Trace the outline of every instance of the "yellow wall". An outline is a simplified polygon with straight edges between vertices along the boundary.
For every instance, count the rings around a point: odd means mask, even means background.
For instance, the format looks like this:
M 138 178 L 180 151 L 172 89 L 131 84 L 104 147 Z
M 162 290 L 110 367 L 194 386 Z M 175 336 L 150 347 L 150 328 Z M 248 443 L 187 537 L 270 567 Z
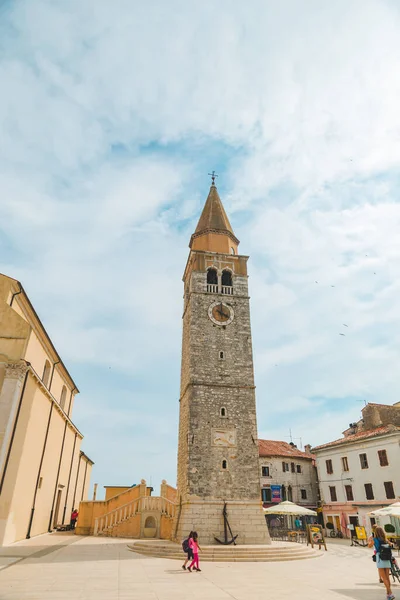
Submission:
M 132 501 L 144 496 L 150 496 L 151 488 L 146 486 L 143 479 L 143 483 L 111 497 L 110 499 L 102 501 L 82 502 L 79 509 L 79 515 L 76 533 L 80 535 L 93 535 L 95 527 L 95 523 L 96 519 L 103 517 L 113 511 L 124 506 Z M 150 515 L 154 516 L 159 524 L 159 534 L 162 539 L 170 539 L 172 534 L 173 522 L 173 518 L 163 514 L 163 508 L 148 508 L 143 506 L 143 516 L 141 512 L 125 521 L 117 524 L 108 534 L 114 537 L 141 537 L 143 524 L 142 519 Z M 163 481 L 161 485 L 161 497 L 168 499 L 171 502 L 175 502 L 177 490 Z M 121 487 L 109 487 L 111 491 L 121 490 Z M 142 504 L 140 503 L 138 507 L 140 512 Z
M 238 252 L 238 244 L 230 238 L 227 234 L 221 233 L 206 233 L 193 238 L 191 246 L 192 250 L 197 250 L 210 251 L 225 254 L 231 254 L 231 248 L 233 248 L 236 255 Z
M 125 486 L 127 487 L 119 486 L 105 486 L 105 499 L 106 501 L 113 497 L 131 489 L 132 486 Z
M 76 533 L 80 535 L 92 535 L 94 530 L 95 523 L 95 519 L 124 505 L 140 497 L 143 486 L 140 485 L 130 488 L 126 491 L 106 501 L 89 501 L 80 503 L 78 523 L 77 522 Z M 146 488 L 145 495 L 150 495 L 150 488 Z
M 38 423 L 37 437 L 32 446 L 29 453 L 23 451 L 27 435 L 27 428 L 36 387 L 33 378 L 29 378 L 27 384 L 19 418 L 19 426 L 16 430 L 13 447 L 0 500 L 0 544 L 5 544 L 26 538 L 35 487 L 36 474 L 34 467 L 40 459 L 40 449 L 39 444 L 44 435 L 45 423 Z M 30 436 L 27 444 L 31 441 Z
M 53 361 L 49 360 L 48 355 L 39 341 L 37 335 L 32 330 L 31 332 L 28 343 L 26 352 L 24 358 L 29 362 L 40 377 L 42 377 L 46 360 L 51 363 Z
M 11 284 L 9 278 L 0 275 L 0 329 L 2 338 L 0 340 L 0 361 L 3 354 L 9 362 L 18 360 L 23 356 L 31 328 L 27 322 L 17 314 L 14 308 L 10 307 L 7 302 L 11 292 Z
M 170 486 L 164 479 L 161 485 L 160 492 L 161 497 L 163 497 L 172 502 L 176 502 L 177 500 L 177 489 L 172 486 Z
M 0 543 L 6 544 L 26 538 L 33 504 L 40 463 L 43 454 L 43 459 L 40 475 L 42 479 L 36 494 L 35 507 L 30 536 L 47 532 L 53 502 L 65 423 L 65 418 L 58 408 L 40 388 L 35 378 L 30 373 L 24 396 L 3 492 L 0 499 L 0 521 L 8 520 L 2 536 L 0 531 Z M 81 439 L 68 423 L 66 431 L 64 447 L 62 455 L 58 485 L 63 486 L 58 522 L 69 523 L 71 514 L 77 474 Z M 44 455 L 43 451 L 52 403 L 53 405 Z M 75 437 L 76 439 L 73 462 L 71 472 L 71 460 Z M 90 479 L 87 475 L 87 486 Z
M 160 538 L 168 540 L 172 538 L 173 525 L 173 521 L 174 522 L 172 518 L 161 515 L 160 530 Z
M 80 456 L 80 459 L 78 471 L 78 477 L 75 481 L 76 487 L 74 490 L 74 495 L 72 499 L 73 508 L 79 509 L 79 504 L 83 501 L 88 499 L 92 466 L 92 463 L 85 458 L 84 456 Z
M 75 497 L 76 507 L 82 498 L 87 499 L 92 463 L 81 457 L 80 452 L 82 437 L 59 405 L 62 387 L 67 386 L 66 410 L 68 408 L 73 382 L 62 363 L 55 365 L 50 391 L 41 380 L 46 359 L 52 366 L 58 359 L 45 331 L 38 321 L 24 293 L 15 296 L 12 307 L 8 304 L 14 292 L 20 289 L 17 282 L 0 274 L 0 449 L 7 450 L 13 428 L 16 422 L 15 433 L 0 499 L 0 545 L 24 539 L 28 532 L 29 523 L 34 507 L 30 536 L 47 532 L 56 489 L 62 489 L 62 494 L 58 522 L 69 523 Z M 17 385 L 23 390 L 22 379 L 5 378 L 5 367 L 17 363 L 22 372 L 27 371 L 26 387 L 22 396 Z M 16 407 L 21 401 L 18 422 L 13 421 L 18 411 L 13 412 L 10 407 Z M 84 468 L 88 461 L 86 481 L 84 483 Z M 12 397 L 12 390 L 19 394 Z M 65 430 L 65 441 L 62 447 Z

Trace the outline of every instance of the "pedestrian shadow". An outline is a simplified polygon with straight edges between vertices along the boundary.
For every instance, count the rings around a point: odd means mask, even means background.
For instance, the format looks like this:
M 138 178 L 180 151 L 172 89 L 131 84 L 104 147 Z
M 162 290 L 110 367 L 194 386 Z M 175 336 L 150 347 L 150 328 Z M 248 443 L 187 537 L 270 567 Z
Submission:
M 335 592 L 343 597 L 347 597 L 356 600 L 376 600 L 377 596 L 377 590 L 378 584 L 373 588 L 365 589 L 365 588 L 357 590 L 358 589 L 331 589 L 331 591 Z M 383 588 L 383 594 L 386 592 Z
M 165 573 L 170 574 L 178 575 L 176 574 L 183 575 L 184 575 L 188 572 L 181 569 L 169 569 L 165 570 Z M 0 599 L 1 600 L 1 597 Z

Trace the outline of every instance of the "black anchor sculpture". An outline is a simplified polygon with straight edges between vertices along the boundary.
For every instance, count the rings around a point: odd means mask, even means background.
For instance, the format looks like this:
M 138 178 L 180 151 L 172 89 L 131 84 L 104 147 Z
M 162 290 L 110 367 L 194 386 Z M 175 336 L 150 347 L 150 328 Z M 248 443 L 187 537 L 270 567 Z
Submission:
M 233 543 L 233 545 L 236 545 L 236 540 L 238 536 L 238 534 L 234 536 L 228 521 L 227 514 L 227 504 L 228 503 L 224 502 L 223 514 L 224 520 L 224 540 L 221 540 L 215 536 L 214 536 L 216 541 L 221 544 L 225 545 L 229 545 Z M 228 539 L 228 528 L 231 538 L 232 539 Z

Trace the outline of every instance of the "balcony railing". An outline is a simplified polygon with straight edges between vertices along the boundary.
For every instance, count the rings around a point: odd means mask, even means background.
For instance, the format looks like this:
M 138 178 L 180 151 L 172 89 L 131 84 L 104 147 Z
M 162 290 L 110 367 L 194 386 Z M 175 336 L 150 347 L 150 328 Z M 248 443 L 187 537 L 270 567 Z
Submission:
M 216 294 L 220 293 L 226 295 L 233 295 L 233 286 L 221 286 L 221 291 L 219 291 L 219 285 L 217 284 L 213 284 L 207 283 L 207 292 L 210 293 Z
M 231 295 L 233 295 L 233 287 L 231 286 L 222 286 L 222 294 Z

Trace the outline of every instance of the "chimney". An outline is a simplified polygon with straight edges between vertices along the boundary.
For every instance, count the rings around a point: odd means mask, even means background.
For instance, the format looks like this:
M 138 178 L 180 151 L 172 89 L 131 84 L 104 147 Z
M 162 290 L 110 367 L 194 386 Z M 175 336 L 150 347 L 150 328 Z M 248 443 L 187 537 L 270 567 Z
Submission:
M 307 454 L 311 454 L 311 446 L 310 444 L 306 444 L 304 448 L 305 453 Z

